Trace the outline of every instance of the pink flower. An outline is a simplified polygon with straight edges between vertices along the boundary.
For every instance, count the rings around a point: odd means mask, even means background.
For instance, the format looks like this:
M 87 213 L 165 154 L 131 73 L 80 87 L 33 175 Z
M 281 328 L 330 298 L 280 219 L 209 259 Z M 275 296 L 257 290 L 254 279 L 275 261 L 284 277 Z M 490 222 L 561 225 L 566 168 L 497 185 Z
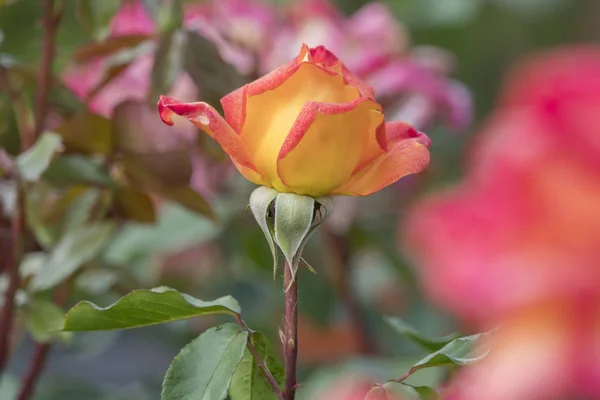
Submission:
M 285 25 L 276 35 L 271 49 L 266 52 L 262 60 L 263 71 L 269 70 L 293 57 L 293 50 L 303 43 L 310 45 L 324 45 L 346 62 L 348 66 L 354 73 L 373 87 L 380 101 L 389 106 L 392 115 L 398 112 L 398 117 L 410 117 L 409 121 L 421 128 L 431 122 L 432 116 L 443 115 L 454 129 L 463 129 L 471 120 L 471 105 L 469 92 L 459 83 L 447 79 L 445 75 L 451 67 L 447 56 L 440 51 L 435 52 L 409 51 L 407 34 L 386 5 L 378 2 L 368 3 L 349 18 L 343 16 L 325 0 L 310 0 L 300 2 L 293 8 Z M 415 95 L 419 98 L 418 113 L 409 112 L 399 115 L 408 100 L 414 100 Z M 440 60 L 444 65 L 440 67 Z
M 274 7 L 261 0 L 213 0 L 190 5 L 187 9 L 186 17 L 190 26 L 202 29 L 201 25 L 209 26 L 214 34 L 219 36 L 224 40 L 235 45 L 240 49 L 245 49 L 254 52 L 261 51 L 269 40 L 275 28 L 276 12 Z
M 101 57 L 91 60 L 91 62 L 76 66 L 68 70 L 62 77 L 65 84 L 79 97 L 86 100 L 91 111 L 109 117 L 111 116 L 115 107 L 126 100 L 145 100 L 150 86 L 150 77 L 154 60 L 152 53 L 153 47 L 148 45 L 148 51 L 142 53 L 136 58 L 121 72 L 97 93 L 91 93 L 101 82 L 106 72 L 115 61 L 105 57 Z M 139 0 L 129 2 L 125 2 L 113 19 L 110 26 L 110 37 L 133 35 L 151 35 L 157 27 Z M 191 99 L 197 96 L 196 87 L 187 74 L 183 74 L 175 83 L 171 94 Z
M 89 62 L 69 68 L 62 78 L 66 85 L 79 97 L 85 101 L 91 111 L 107 117 L 112 117 L 116 107 L 127 101 L 138 103 L 146 102 L 150 85 L 151 73 L 154 61 L 155 44 L 153 37 L 157 27 L 140 0 L 124 2 L 110 24 L 110 37 L 134 35 L 148 35 L 148 39 L 142 46 L 138 47 L 139 53 L 120 73 L 98 91 L 94 92 L 109 68 L 115 64 L 113 57 L 97 57 Z M 197 130 L 192 126 L 179 123 L 175 129 L 167 129 L 155 113 L 132 104 L 127 110 L 139 118 L 138 126 L 144 126 L 146 137 L 137 141 L 146 140 L 150 152 L 166 152 L 183 147 L 191 148 L 190 157 L 193 171 L 189 185 L 206 196 L 211 196 L 218 185 L 217 179 L 226 171 L 225 166 L 219 166 L 203 157 L 195 148 Z M 188 74 L 182 73 L 176 80 L 169 94 L 178 98 L 190 101 L 198 97 L 197 87 Z M 231 63 L 239 62 L 244 65 L 252 65 L 247 57 L 237 55 L 218 34 L 207 39 L 214 39 L 226 59 L 228 56 Z M 191 29 L 198 21 L 199 9 L 196 5 L 185 10 L 184 23 Z M 212 32 L 210 27 L 200 24 L 200 34 Z
M 585 47 L 558 51 L 532 59 L 514 71 L 504 91 L 500 107 L 490 119 L 472 152 L 466 178 L 458 186 L 433 195 L 416 205 L 403 231 L 405 246 L 421 267 L 424 285 L 433 298 L 480 329 L 488 329 L 500 324 L 500 329 L 490 337 L 492 353 L 482 364 L 466 369 L 456 382 L 457 400 L 500 400 L 556 399 L 569 395 L 600 395 L 600 364 L 597 360 L 600 347 L 600 208 L 600 82 L 600 48 Z
M 134 35 L 148 35 L 147 52 L 143 51 L 115 78 L 95 95 L 91 92 L 102 80 L 109 68 L 115 64 L 115 60 L 108 57 L 97 58 L 88 63 L 70 68 L 63 77 L 63 82 L 78 96 L 87 100 L 91 110 L 105 116 L 110 116 L 115 106 L 126 100 L 145 100 L 150 88 L 150 77 L 154 60 L 151 36 L 156 33 L 157 27 L 140 0 L 125 2 L 113 19 L 110 26 L 110 37 Z M 246 2 L 242 0 L 221 0 L 188 4 L 184 10 L 184 25 L 209 40 L 216 46 L 224 60 L 233 65 L 243 74 L 249 74 L 255 66 L 254 53 L 269 35 L 268 30 L 273 24 L 274 15 L 271 8 L 259 2 Z M 175 83 L 170 95 L 187 101 L 198 97 L 196 87 L 188 74 L 182 74 Z

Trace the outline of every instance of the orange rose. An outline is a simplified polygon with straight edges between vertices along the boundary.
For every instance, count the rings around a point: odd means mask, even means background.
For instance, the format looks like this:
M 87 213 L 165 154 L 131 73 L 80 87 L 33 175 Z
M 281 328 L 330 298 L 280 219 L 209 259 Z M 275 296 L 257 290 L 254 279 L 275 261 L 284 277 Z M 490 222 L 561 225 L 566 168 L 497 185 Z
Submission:
M 217 141 L 230 156 L 240 173 L 253 183 L 273 188 L 280 192 L 288 192 L 315 197 L 335 195 L 365 196 L 378 191 L 405 176 L 422 171 L 429 163 L 429 138 L 404 122 L 385 123 L 381 105 L 374 100 L 373 90 L 347 70 L 335 56 L 322 46 L 310 49 L 304 44 L 298 57 L 291 62 L 225 96 L 221 101 L 225 114 L 225 119 L 211 106 L 203 102 L 185 103 L 163 96 L 159 100 L 158 107 L 162 120 L 172 126 L 172 113 L 185 117 Z

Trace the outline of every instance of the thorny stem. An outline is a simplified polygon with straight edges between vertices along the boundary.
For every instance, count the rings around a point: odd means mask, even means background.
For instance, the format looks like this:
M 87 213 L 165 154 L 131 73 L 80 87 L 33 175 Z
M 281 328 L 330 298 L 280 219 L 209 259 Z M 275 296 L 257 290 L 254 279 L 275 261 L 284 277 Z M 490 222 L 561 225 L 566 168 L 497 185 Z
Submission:
M 248 327 L 239 314 L 236 314 L 236 322 L 243 328 L 249 332 L 249 335 L 247 343 L 247 347 L 254 359 L 257 365 L 263 374 L 270 386 L 273 391 L 276 395 L 279 400 L 284 400 L 283 392 L 280 389 L 276 379 L 266 365 L 263 358 L 259 353 L 251 342 L 251 338 L 252 330 Z
M 35 384 L 41 373 L 45 365 L 50 348 L 50 343 L 37 343 L 35 349 L 33 357 L 16 400 L 27 400 L 34 394 Z
M 298 349 L 298 338 L 297 334 L 298 316 L 298 286 L 297 277 L 293 276 L 292 268 L 286 263 L 284 270 L 284 288 L 286 288 L 285 297 L 285 322 L 283 337 L 283 343 L 285 362 L 285 379 L 284 400 L 294 400 L 297 386 L 296 372 Z

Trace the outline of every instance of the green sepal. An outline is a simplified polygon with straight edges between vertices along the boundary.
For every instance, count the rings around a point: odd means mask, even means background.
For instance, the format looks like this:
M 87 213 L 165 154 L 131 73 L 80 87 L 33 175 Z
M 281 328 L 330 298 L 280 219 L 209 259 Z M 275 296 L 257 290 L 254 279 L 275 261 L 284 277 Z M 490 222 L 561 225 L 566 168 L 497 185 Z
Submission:
M 265 236 L 269 245 L 273 259 L 273 275 L 275 276 L 277 269 L 278 260 L 276 247 L 269 221 L 269 208 L 279 193 L 274 189 L 261 186 L 253 191 L 250 197 L 249 206 L 255 219 Z M 274 218 L 272 214 L 270 218 Z
M 291 269 L 292 277 L 290 284 L 294 281 L 300 257 L 300 253 L 313 225 L 313 218 L 315 202 L 315 198 L 289 193 L 281 193 L 276 197 L 275 204 L 275 220 L 274 224 L 275 240 L 285 257 L 289 268 Z

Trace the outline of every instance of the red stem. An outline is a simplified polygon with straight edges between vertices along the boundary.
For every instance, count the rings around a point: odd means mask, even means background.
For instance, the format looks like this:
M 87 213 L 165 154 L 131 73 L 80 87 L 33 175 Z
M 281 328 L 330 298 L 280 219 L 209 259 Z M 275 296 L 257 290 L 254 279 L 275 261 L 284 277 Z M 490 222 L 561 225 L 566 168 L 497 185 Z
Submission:
M 15 296 L 20 285 L 20 279 L 19 268 L 21 256 L 21 244 L 23 231 L 25 226 L 24 215 L 22 211 L 23 200 L 21 191 L 17 188 L 17 200 L 16 205 L 11 223 L 11 242 L 6 263 L 7 269 L 8 285 L 4 297 L 4 301 L 0 318 L 0 375 L 4 371 L 9 355 L 14 312 L 14 304 Z
M 33 394 L 35 389 L 35 385 L 45 365 L 50 348 L 50 344 L 46 343 L 37 343 L 33 357 L 16 400 L 28 400 Z
M 21 262 L 22 248 L 26 225 L 23 188 L 18 184 L 17 191 L 17 199 L 13 217 L 11 223 L 11 248 L 7 257 L 7 268 L 8 286 L 5 294 L 3 306 L 0 316 L 0 374 L 4 371 L 9 357 L 15 306 L 15 296 L 20 285 L 19 267 Z M 52 63 L 54 56 L 56 32 L 62 14 L 54 12 L 54 0 L 44 0 L 44 16 L 43 21 L 45 30 L 43 41 L 42 58 L 38 76 L 34 125 L 32 129 L 24 124 L 21 128 L 21 152 L 28 151 L 37 137 L 43 131 L 48 109 L 47 98 L 52 76 Z M 35 381 L 39 375 L 43 366 L 47 351 L 47 345 L 39 345 L 30 371 L 23 386 L 21 398 L 26 398 L 32 393 Z M 19 94 L 11 91 L 11 95 L 14 101 L 21 99 Z M 10 88 L 8 80 L 4 84 Z M 20 101 L 14 104 L 19 105 Z M 21 116 L 22 120 L 26 119 Z
M 286 264 L 284 268 L 284 286 L 287 290 L 285 293 L 285 320 L 284 333 L 283 337 L 284 341 L 283 345 L 285 358 L 285 383 L 284 396 L 285 400 L 294 400 L 297 386 L 296 373 L 298 349 L 297 327 L 298 323 L 298 288 L 297 277 L 293 276 L 290 266 Z
M 44 32 L 42 52 L 42 57 L 38 74 L 38 89 L 36 93 L 35 106 L 35 125 L 32 140 L 36 140 L 43 130 L 48 110 L 47 96 L 51 84 L 52 76 L 52 65 L 55 53 L 55 42 L 57 30 L 61 17 L 62 13 L 54 11 L 54 0 L 44 0 L 44 15 L 43 20 L 44 28 Z M 24 143 L 26 148 L 30 147 L 33 143 Z

